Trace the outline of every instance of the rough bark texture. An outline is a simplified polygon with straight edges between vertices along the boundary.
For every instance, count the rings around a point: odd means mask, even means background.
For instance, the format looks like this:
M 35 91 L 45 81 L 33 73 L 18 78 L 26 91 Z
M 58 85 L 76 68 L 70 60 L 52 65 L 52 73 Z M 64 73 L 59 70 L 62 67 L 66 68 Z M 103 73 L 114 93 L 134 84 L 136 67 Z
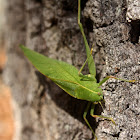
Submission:
M 6 83 L 11 86 L 13 99 L 16 104 L 15 115 L 18 123 L 16 135 L 15 139 L 26 140 L 88 140 L 93 139 L 92 133 L 85 124 L 82 118 L 82 114 L 87 102 L 74 99 L 68 95 L 34 69 L 24 56 L 19 48 L 19 44 L 24 44 L 30 48 L 50 57 L 65 61 L 74 65 L 78 68 L 81 66 L 86 58 L 83 40 L 77 24 L 77 1 L 73 0 L 12 0 L 11 2 L 7 0 L 7 32 L 6 41 L 8 60 L 3 76 Z M 82 0 L 82 20 L 88 40 L 92 46 L 93 41 L 95 43 L 94 56 L 97 68 L 97 78 L 100 80 L 107 75 L 114 75 L 122 78 L 140 80 L 140 39 L 139 41 L 140 32 L 139 28 L 140 22 L 140 17 L 137 16 L 130 18 L 133 13 L 136 4 L 132 4 L 131 0 L 126 1 L 124 0 Z M 97 112 L 103 115 L 112 117 L 116 122 L 116 126 L 105 120 L 98 119 L 96 124 L 94 119 L 89 117 L 90 122 L 93 126 L 99 139 L 100 140 L 136 140 L 140 139 L 140 117 L 139 88 L 138 83 L 133 84 L 114 80 L 109 80 L 103 87 L 105 98 L 105 105 L 104 112 L 98 112 L 99 107 L 96 108 Z M 139 8 L 139 1 L 136 1 L 138 6 Z M 137 10 L 137 14 L 140 15 L 139 10 Z M 128 7 L 132 10 L 127 11 Z M 130 19 L 129 22 L 125 18 Z

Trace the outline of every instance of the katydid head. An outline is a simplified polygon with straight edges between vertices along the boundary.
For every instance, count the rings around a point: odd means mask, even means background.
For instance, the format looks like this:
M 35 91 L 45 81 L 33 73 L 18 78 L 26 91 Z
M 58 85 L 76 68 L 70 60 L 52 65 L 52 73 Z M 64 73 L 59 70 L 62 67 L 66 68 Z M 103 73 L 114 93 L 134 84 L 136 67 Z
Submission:
M 93 92 L 91 96 L 89 97 L 92 97 L 88 100 L 94 102 L 99 102 L 103 100 L 103 96 L 102 92 L 98 93 L 100 92 L 96 93 Z
M 102 92 L 98 92 L 99 98 L 100 96 L 100 101 L 104 100 L 103 99 L 103 93 Z
M 103 94 L 101 88 L 97 88 L 96 90 L 87 88 L 85 88 L 78 86 L 80 87 L 76 88 L 75 92 L 75 96 L 79 99 L 80 99 L 93 102 L 98 102 L 102 100 L 103 100 Z
M 93 93 L 95 97 L 93 98 L 96 98 L 97 103 L 98 102 L 103 100 L 103 92 L 101 88 L 97 87 L 96 90 L 95 88 Z M 94 86 L 96 85 L 95 83 Z M 91 99 L 94 100 L 96 99 Z

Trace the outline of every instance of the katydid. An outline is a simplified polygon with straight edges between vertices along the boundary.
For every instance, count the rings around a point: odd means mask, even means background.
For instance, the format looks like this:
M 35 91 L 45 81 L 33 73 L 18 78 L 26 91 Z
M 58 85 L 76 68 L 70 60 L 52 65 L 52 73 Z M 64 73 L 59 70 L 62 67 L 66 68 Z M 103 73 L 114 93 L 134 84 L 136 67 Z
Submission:
M 85 62 L 79 71 L 79 73 L 77 68 L 65 62 L 56 60 L 42 55 L 25 47 L 22 44 L 20 47 L 24 53 L 24 54 L 39 71 L 44 75 L 50 79 L 55 83 L 67 93 L 75 98 L 88 101 L 88 104 L 85 111 L 83 115 L 83 117 L 85 121 L 91 130 L 96 140 L 97 140 L 97 138 L 91 126 L 86 118 L 87 114 L 90 108 L 90 115 L 93 117 L 97 117 L 104 118 L 110 120 L 115 124 L 114 120 L 111 118 L 103 116 L 95 115 L 94 116 L 94 112 L 95 104 L 100 103 L 100 105 L 103 98 L 103 94 L 102 89 L 99 87 L 104 83 L 110 78 L 112 78 L 128 82 L 135 82 L 135 80 L 125 80 L 117 78 L 112 76 L 108 76 L 98 83 L 97 84 L 96 75 L 96 69 L 94 61 L 92 55 L 92 49 L 90 50 L 84 31 L 83 27 L 80 21 L 81 9 L 80 4 L 81 6 L 81 0 L 78 0 L 78 24 L 83 37 L 86 49 L 87 58 Z M 86 75 L 84 75 L 81 73 L 86 63 L 88 63 L 88 66 L 90 74 Z

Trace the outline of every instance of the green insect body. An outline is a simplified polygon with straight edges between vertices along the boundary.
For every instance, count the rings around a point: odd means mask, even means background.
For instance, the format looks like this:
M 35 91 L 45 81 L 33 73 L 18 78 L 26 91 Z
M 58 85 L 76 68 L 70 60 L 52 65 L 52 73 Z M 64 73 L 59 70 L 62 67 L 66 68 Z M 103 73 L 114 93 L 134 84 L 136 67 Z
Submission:
M 85 121 L 91 130 L 97 140 L 97 138 L 94 132 L 87 119 L 86 120 L 86 116 L 90 108 L 90 115 L 93 117 L 97 117 L 104 118 L 110 120 L 115 124 L 114 120 L 111 118 L 103 116 L 95 115 L 94 116 L 94 112 L 95 104 L 100 103 L 100 105 L 103 98 L 103 94 L 102 89 L 99 87 L 110 78 L 112 78 L 128 82 L 135 82 L 135 80 L 126 80 L 117 78 L 112 76 L 108 76 L 101 81 L 102 82 L 97 83 L 96 76 L 96 69 L 95 64 L 93 58 L 91 54 L 92 53 L 92 49 L 90 50 L 86 37 L 84 33 L 83 27 L 80 21 L 80 13 L 81 11 L 80 6 L 81 0 L 78 0 L 78 23 L 85 43 L 87 58 L 80 71 L 75 67 L 65 62 L 56 60 L 42 55 L 25 47 L 22 45 L 20 46 L 25 55 L 38 70 L 41 73 L 50 79 L 55 83 L 67 93 L 73 97 L 79 99 L 89 101 L 87 106 L 83 115 L 83 117 Z M 90 74 L 88 75 L 83 75 L 81 72 L 86 63 L 88 63 L 88 66 Z
M 103 94 L 101 88 L 100 88 L 98 83 L 95 82 L 97 81 L 90 81 L 93 79 L 89 79 L 88 80 L 89 76 L 83 78 L 88 78 L 86 80 L 82 79 L 83 77 L 78 75 L 78 69 L 75 67 L 67 63 L 46 57 L 38 53 L 27 48 L 23 46 L 20 46 L 23 51 L 25 55 L 38 70 L 44 75 L 53 81 L 66 92 L 72 96 L 76 98 L 93 102 L 101 101 L 103 98 Z

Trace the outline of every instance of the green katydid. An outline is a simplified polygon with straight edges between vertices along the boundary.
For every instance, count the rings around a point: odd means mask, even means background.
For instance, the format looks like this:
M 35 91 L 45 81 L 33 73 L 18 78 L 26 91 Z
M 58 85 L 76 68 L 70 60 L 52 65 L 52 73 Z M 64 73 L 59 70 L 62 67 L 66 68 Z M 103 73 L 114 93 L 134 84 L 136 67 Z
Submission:
M 108 76 L 101 81 L 102 82 L 97 83 L 96 76 L 96 69 L 95 64 L 93 58 L 91 54 L 92 53 L 92 49 L 90 50 L 82 25 L 80 21 L 81 9 L 80 4 L 81 6 L 81 0 L 78 0 L 78 24 L 83 37 L 86 49 L 87 58 L 84 64 L 81 68 L 79 72 L 78 72 L 77 68 L 67 63 L 53 59 L 49 58 L 38 53 L 27 48 L 22 45 L 20 46 L 25 55 L 38 70 L 44 75 L 50 79 L 66 92 L 75 98 L 88 101 L 88 104 L 85 111 L 83 115 L 83 117 L 85 121 L 91 130 L 96 139 L 97 140 L 97 138 L 91 126 L 86 118 L 87 114 L 90 108 L 90 115 L 93 117 L 98 117 L 108 119 L 112 121 L 115 124 L 114 120 L 112 118 L 96 115 L 94 115 L 94 112 L 95 104 L 100 103 L 103 99 L 103 94 L 102 89 L 99 87 L 104 83 L 110 78 L 112 78 L 128 82 L 135 82 L 135 80 L 125 80 L 117 78 L 112 76 Z M 86 63 L 88 63 L 88 66 L 90 74 L 84 76 L 81 72 Z

